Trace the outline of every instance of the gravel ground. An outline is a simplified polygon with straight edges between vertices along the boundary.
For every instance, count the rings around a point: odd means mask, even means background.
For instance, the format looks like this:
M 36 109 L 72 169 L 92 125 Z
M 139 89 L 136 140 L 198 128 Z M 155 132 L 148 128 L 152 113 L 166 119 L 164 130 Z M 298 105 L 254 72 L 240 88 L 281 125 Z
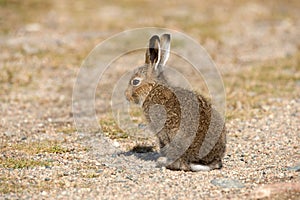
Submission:
M 286 89 L 269 94 L 272 90 L 264 93 L 258 107 L 247 107 L 241 103 L 254 100 L 256 94 L 248 96 L 244 89 L 248 86 L 236 84 L 235 88 L 225 88 L 230 98 L 238 102 L 234 109 L 229 101 L 227 112 L 249 109 L 258 115 L 251 116 L 235 115 L 227 120 L 228 137 L 227 148 L 223 169 L 206 172 L 191 172 L 173 171 L 156 167 L 157 150 L 141 153 L 130 151 L 132 147 L 138 144 L 155 144 L 155 139 L 143 140 L 128 138 L 103 138 L 102 134 L 76 131 L 72 115 L 72 91 L 81 62 L 94 46 L 115 33 L 127 28 L 123 22 L 113 21 L 115 15 L 97 11 L 93 15 L 78 4 L 74 12 L 65 12 L 67 1 L 55 6 L 38 22 L 25 23 L 7 33 L 2 33 L 0 37 L 1 52 L 0 57 L 0 103 L 0 199 L 226 199 L 299 199 L 300 193 L 300 125 L 300 101 L 299 56 L 296 60 L 295 71 L 278 70 L 278 74 L 289 73 L 293 80 L 287 80 Z M 278 59 L 287 59 L 299 55 L 300 43 L 299 15 L 295 6 L 282 5 L 254 2 L 234 6 L 229 1 L 223 4 L 224 8 L 234 7 L 231 13 L 203 2 L 203 10 L 208 6 L 215 17 L 228 19 L 218 25 L 217 29 L 220 36 L 203 39 L 202 34 L 193 28 L 189 29 L 178 19 L 165 24 L 158 15 L 152 19 L 160 25 L 183 30 L 199 39 L 215 61 L 226 83 L 226 76 L 243 74 L 245 69 L 254 68 L 267 61 L 272 60 L 279 65 Z M 198 4 L 191 0 L 190 4 L 179 9 L 170 3 L 170 11 L 159 11 L 168 17 L 185 16 Z M 101 11 L 108 10 L 118 14 L 122 13 L 122 5 L 101 6 Z M 90 28 L 85 30 L 86 21 L 95 26 L 101 18 L 103 24 L 98 26 L 101 31 Z M 103 99 L 98 101 L 100 116 L 107 116 L 104 107 Z M 208 12 L 194 16 L 191 20 L 203 20 L 209 18 Z M 134 19 L 135 13 L 127 11 L 122 20 Z M 133 27 L 144 25 L 148 18 L 146 18 L 128 26 Z M 88 13 L 96 18 L 91 20 L 76 13 Z M 279 81 L 276 77 L 268 85 L 269 89 Z M 78 24 L 73 21 L 71 16 L 78 17 Z M 148 26 L 153 26 L 151 19 Z M 9 21 L 2 24 L 8 25 Z
M 121 152 L 105 155 L 107 151 L 101 144 L 101 137 L 96 135 L 92 137 L 88 135 L 80 134 L 76 137 L 74 135 L 67 137 L 61 134 L 51 135 L 51 139 L 60 139 L 64 137 L 70 147 L 75 149 L 63 154 L 54 154 L 48 153 L 31 156 L 31 160 L 46 160 L 51 161 L 51 166 L 22 169 L 1 169 L 1 174 L 6 176 L 8 182 L 21 184 L 25 188 L 29 186 L 33 190 L 24 190 L 23 192 L 3 194 L 3 198 L 9 199 L 13 198 L 32 199 L 50 198 L 61 199 L 65 198 L 76 199 L 92 199 L 96 198 L 107 199 L 134 199 L 138 198 L 153 199 L 218 199 L 225 198 L 246 199 L 268 195 L 268 192 L 262 192 L 260 186 L 275 183 L 281 183 L 284 188 L 288 182 L 293 184 L 294 189 L 289 191 L 289 199 L 296 199 L 299 192 L 299 127 L 300 119 L 299 115 L 300 101 L 276 99 L 281 102 L 282 106 L 270 108 L 272 113 L 261 119 L 242 120 L 236 119 L 228 123 L 228 148 L 222 170 L 195 173 L 191 172 L 173 171 L 155 167 L 155 160 L 157 156 L 156 152 L 144 153 Z M 83 145 L 90 147 L 89 151 L 81 151 Z M 17 142 L 10 139 L 5 140 L 6 144 Z M 8 151 L 1 156 L 12 156 Z M 281 199 L 285 192 L 277 198 Z

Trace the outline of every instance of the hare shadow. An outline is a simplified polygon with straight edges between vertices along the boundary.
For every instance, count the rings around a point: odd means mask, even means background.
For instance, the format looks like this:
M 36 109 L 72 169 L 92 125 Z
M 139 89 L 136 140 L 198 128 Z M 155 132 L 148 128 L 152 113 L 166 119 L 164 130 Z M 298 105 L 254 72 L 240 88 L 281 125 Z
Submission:
M 125 156 L 132 156 L 132 155 L 138 158 L 139 159 L 146 161 L 156 161 L 160 156 L 161 155 L 157 152 L 153 150 L 153 146 L 144 146 L 138 145 L 134 147 L 129 151 L 121 153 Z

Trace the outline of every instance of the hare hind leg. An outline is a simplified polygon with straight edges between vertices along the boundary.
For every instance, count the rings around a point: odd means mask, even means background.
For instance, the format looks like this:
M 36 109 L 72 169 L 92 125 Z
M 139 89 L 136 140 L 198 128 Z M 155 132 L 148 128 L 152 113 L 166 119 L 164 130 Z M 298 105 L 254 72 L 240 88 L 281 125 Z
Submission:
M 216 169 L 221 169 L 222 167 L 222 162 L 217 162 L 207 165 L 203 165 L 199 164 L 191 163 L 190 164 L 191 171 L 197 172 L 198 171 L 208 171 Z
M 174 170 L 193 171 L 193 172 L 204 171 L 208 171 L 216 169 L 220 169 L 222 166 L 222 162 L 220 161 L 216 161 L 208 165 L 206 165 L 195 163 L 189 163 L 185 161 L 186 160 L 180 158 L 175 161 L 171 163 L 169 163 L 169 160 L 165 157 L 159 157 L 157 161 L 157 167 L 161 167 L 165 166 L 167 169 Z
M 190 166 L 189 164 L 180 158 L 175 161 L 171 162 L 170 161 L 167 157 L 161 157 L 159 158 L 158 158 L 157 162 L 157 166 L 159 167 L 163 167 L 163 166 L 167 168 L 168 169 L 172 170 L 176 170 L 191 171 Z

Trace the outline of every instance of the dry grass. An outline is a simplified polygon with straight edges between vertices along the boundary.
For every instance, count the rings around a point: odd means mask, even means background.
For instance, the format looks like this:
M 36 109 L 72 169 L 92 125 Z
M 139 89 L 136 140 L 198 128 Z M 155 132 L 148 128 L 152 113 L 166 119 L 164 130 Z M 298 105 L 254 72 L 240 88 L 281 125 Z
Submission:
M 227 106 L 228 104 L 227 115 L 228 119 L 236 118 L 247 119 L 255 117 L 261 117 L 268 113 L 268 106 L 272 105 L 275 106 L 274 99 L 278 98 L 291 99 L 299 98 L 299 92 L 296 91 L 300 80 L 300 55 L 299 53 L 289 58 L 271 60 L 257 66 L 250 67 L 239 70 L 236 74 L 225 74 L 224 80 L 227 91 Z
M 0 193 L 5 194 L 12 193 L 16 193 L 20 192 L 25 189 L 26 189 L 26 186 L 21 184 L 17 184 L 13 182 L 9 182 L 11 181 L 5 176 L 1 176 L 3 177 L 0 177 L 0 183 L 1 181 L 0 189 Z
M 22 70 L 21 67 L 13 66 L 4 66 L 0 68 L 0 74 L 1 78 L 0 83 L 1 84 L 0 89 L 1 89 L 0 94 L 5 94 L 9 93 L 10 90 L 13 89 L 18 86 L 19 87 L 25 87 L 29 86 L 32 82 L 32 74 L 24 72 L 26 73 L 24 74 L 20 74 L 19 71 Z
M 48 8 L 52 6 L 52 2 L 50 1 L 44 1 L 42 4 L 40 1 L 36 0 L 25 1 L 11 0 L 0 0 L 0 22 L 1 26 L 0 33 L 5 33 L 3 34 L 9 33 L 13 30 L 15 30 L 20 27 L 21 24 L 24 24 L 29 23 L 35 20 L 36 20 L 36 16 L 40 16 L 43 15 L 44 11 Z M 28 10 L 29 9 L 32 11 L 28 12 Z

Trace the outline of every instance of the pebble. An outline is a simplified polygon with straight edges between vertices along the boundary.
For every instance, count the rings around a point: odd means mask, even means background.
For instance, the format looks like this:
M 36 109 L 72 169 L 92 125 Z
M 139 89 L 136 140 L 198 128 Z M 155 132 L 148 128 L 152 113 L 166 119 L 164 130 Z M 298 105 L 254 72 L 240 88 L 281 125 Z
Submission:
M 68 176 L 70 174 L 68 172 L 64 172 L 63 175 L 64 176 Z
M 120 143 L 116 141 L 114 141 L 113 144 L 114 147 L 120 147 Z
M 235 179 L 232 179 L 223 178 L 219 179 L 214 179 L 210 182 L 214 185 L 222 188 L 243 188 L 245 187 L 244 184 L 243 184 L 239 181 Z
M 26 140 L 28 138 L 25 136 L 20 139 L 22 140 Z
M 297 166 L 289 167 L 288 166 L 287 170 L 290 171 L 300 172 L 300 165 L 295 165 Z
M 140 129 L 144 129 L 148 126 L 145 124 L 140 123 L 139 125 L 138 123 L 138 128 Z
M 274 184 L 270 184 L 262 186 L 256 189 L 252 192 L 251 197 L 257 199 L 267 198 L 274 199 L 271 197 L 274 197 L 276 195 L 280 197 L 281 195 L 282 197 L 292 195 L 290 194 L 295 193 L 299 194 L 300 192 L 300 183 L 276 183 Z M 291 199 L 295 199 L 293 198 L 288 198 Z M 280 199 L 282 199 L 281 197 Z

